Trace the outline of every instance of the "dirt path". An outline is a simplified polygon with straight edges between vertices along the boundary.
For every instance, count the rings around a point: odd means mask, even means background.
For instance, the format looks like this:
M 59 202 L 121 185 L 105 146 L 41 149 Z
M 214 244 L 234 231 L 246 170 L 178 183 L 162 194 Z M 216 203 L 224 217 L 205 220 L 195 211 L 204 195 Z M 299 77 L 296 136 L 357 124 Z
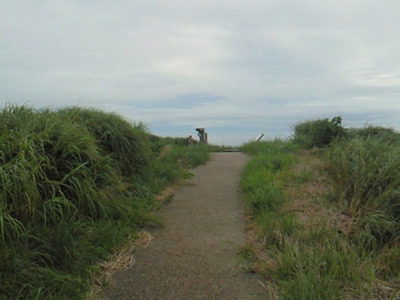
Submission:
M 238 250 L 245 244 L 243 207 L 237 193 L 238 184 L 243 166 L 247 158 L 243 153 L 219 153 L 212 155 L 211 161 L 193 171 L 195 176 L 188 184 L 180 186 L 175 192 L 174 199 L 170 205 L 160 210 L 158 214 L 165 224 L 164 228 L 151 230 L 154 239 L 147 249 L 139 250 L 136 254 L 136 264 L 129 270 L 120 272 L 114 275 L 112 285 L 101 293 L 102 299 L 144 299 L 148 300 L 207 299 L 267 299 L 266 293 L 259 282 L 261 278 L 254 274 L 245 273 L 238 265 Z

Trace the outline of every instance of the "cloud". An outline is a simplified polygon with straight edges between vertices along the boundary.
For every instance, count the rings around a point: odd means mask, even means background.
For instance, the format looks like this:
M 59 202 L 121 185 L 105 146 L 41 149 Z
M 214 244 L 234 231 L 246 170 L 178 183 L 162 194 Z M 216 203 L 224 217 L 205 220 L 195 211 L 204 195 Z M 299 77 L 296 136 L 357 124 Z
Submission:
M 283 0 L 256 1 L 252 0 L 191 1 L 175 0 L 167 1 L 96 1 L 68 0 L 53 1 L 3 0 L 0 15 L 0 86 L 0 103 L 25 103 L 39 107 L 77 105 L 101 108 L 119 113 L 129 119 L 146 123 L 156 134 L 181 135 L 200 125 L 214 131 L 218 141 L 228 141 L 236 144 L 265 131 L 272 137 L 290 135 L 294 123 L 307 119 L 343 115 L 345 124 L 362 125 L 368 122 L 397 127 L 398 101 L 400 94 L 400 41 L 397 37 L 400 29 L 400 2 L 393 0 L 381 2 L 363 0 L 326 2 Z

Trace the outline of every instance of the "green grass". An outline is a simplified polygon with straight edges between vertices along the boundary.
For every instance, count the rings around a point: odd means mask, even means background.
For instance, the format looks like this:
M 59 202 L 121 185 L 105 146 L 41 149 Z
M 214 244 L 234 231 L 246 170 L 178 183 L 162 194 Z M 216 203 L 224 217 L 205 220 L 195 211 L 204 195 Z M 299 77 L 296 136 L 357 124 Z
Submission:
M 261 214 L 266 210 L 271 210 L 281 205 L 284 200 L 282 183 L 279 179 L 277 175 L 284 167 L 292 162 L 292 155 L 279 151 L 264 152 L 257 149 L 258 152 L 247 165 L 244 171 L 241 183 L 241 189 L 246 203 L 255 215 Z M 255 148 L 260 146 L 254 146 L 249 145 L 245 147 L 249 147 L 253 152 Z
M 301 192 L 304 186 L 318 184 L 319 178 L 306 171 L 298 171 L 295 147 L 288 142 L 278 141 L 246 145 L 242 148 L 253 154 L 242 176 L 241 187 L 242 196 L 253 216 L 253 220 L 261 232 L 255 241 L 242 252 L 244 258 L 251 261 L 250 267 L 268 278 L 269 291 L 279 299 L 385 299 L 394 298 L 400 285 L 400 261 L 398 221 L 398 193 L 393 189 L 398 187 L 398 149 L 388 142 L 368 138 L 335 142 L 322 154 L 322 160 L 326 162 L 328 182 L 333 183 L 333 193 L 316 199 L 310 197 L 311 206 L 295 206 L 291 209 L 292 201 L 304 200 L 305 194 Z M 343 214 L 355 219 L 349 232 L 343 232 L 330 223 L 332 216 Z M 304 221 L 306 209 L 314 209 L 318 206 L 323 207 L 319 212 L 328 214 Z M 303 219 L 297 219 L 301 215 Z
M 208 149 L 204 147 L 173 146 L 171 151 L 163 156 L 155 148 L 153 140 L 142 124 L 131 124 L 117 115 L 89 109 L 70 108 L 59 111 L 35 110 L 27 107 L 7 106 L 0 113 L 0 299 L 83 299 L 90 289 L 90 277 L 100 270 L 97 266 L 98 261 L 106 259 L 114 249 L 119 247 L 142 226 L 152 219 L 148 212 L 154 207 L 154 195 L 163 188 L 187 174 L 186 168 L 194 167 L 208 159 Z
M 396 241 L 400 233 L 400 146 L 373 136 L 365 139 L 357 138 L 333 145 L 327 153 L 328 169 L 334 185 L 334 199 L 351 214 L 358 217 L 358 233 L 357 238 L 364 236 L 368 245 L 381 247 Z
M 92 136 L 96 139 L 96 143 L 103 154 L 110 156 L 116 162 L 119 169 L 123 176 L 133 176 L 138 174 L 142 174 L 152 159 L 151 145 L 149 141 L 149 135 L 145 126 L 141 123 L 133 124 L 115 114 L 92 109 L 85 109 L 77 107 L 72 107 L 58 111 L 58 114 L 66 116 L 68 120 L 78 124 L 86 128 Z
M 275 139 L 275 140 L 268 141 L 254 142 L 247 143 L 239 147 L 241 151 L 253 155 L 260 153 L 267 154 L 272 154 L 270 155 L 281 153 L 290 153 L 296 149 L 298 149 L 298 145 L 288 142 L 289 141 L 279 139 Z

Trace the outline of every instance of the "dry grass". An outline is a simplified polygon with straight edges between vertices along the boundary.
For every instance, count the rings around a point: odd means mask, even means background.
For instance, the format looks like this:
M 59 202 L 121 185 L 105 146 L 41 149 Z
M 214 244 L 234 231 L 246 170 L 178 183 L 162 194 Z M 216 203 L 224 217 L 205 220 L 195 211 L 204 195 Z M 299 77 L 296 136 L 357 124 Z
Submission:
M 146 248 L 151 242 L 153 238 L 149 232 L 145 231 L 139 231 L 135 239 L 130 241 L 126 246 L 112 254 L 108 260 L 100 263 L 98 266 L 101 268 L 101 272 L 92 278 L 92 293 L 95 294 L 100 291 L 100 290 L 104 284 L 109 284 L 113 275 L 117 272 L 129 269 L 135 264 L 135 259 L 134 252 L 139 249 Z
M 321 299 L 322 295 L 328 299 L 400 299 L 400 289 L 396 279 L 385 279 L 399 271 L 394 261 L 399 255 L 398 247 L 388 246 L 379 253 L 370 253 L 360 245 L 353 244 L 359 225 L 357 218 L 349 214 L 347 209 L 333 200 L 333 185 L 328 176 L 327 169 L 317 153 L 303 152 L 297 154 L 296 161 L 290 169 L 278 174 L 277 182 L 284 182 L 283 204 L 272 211 L 267 210 L 260 218 L 250 219 L 247 231 L 247 247 L 243 252 L 249 261 L 247 266 L 249 271 L 256 272 L 266 277 L 266 287 L 272 299 Z M 317 265 L 326 266 L 327 269 L 317 269 Z
M 285 204 L 282 209 L 287 212 L 293 212 L 296 216 L 297 223 L 305 229 L 310 229 L 324 225 L 329 228 L 334 228 L 339 232 L 348 235 L 352 233 L 355 219 L 344 211 L 331 204 L 327 205 L 327 198 L 332 190 L 331 184 L 327 178 L 324 170 L 325 166 L 321 159 L 314 153 L 310 151 L 302 151 L 298 156 L 298 161 L 293 168 L 293 174 L 296 176 L 301 176 L 305 177 L 304 181 L 300 183 L 295 183 L 287 187 L 285 193 L 288 200 Z
M 168 204 L 172 198 L 174 194 L 174 192 L 177 187 L 177 185 L 173 185 L 166 188 L 158 194 L 155 197 L 155 198 L 160 205 L 164 204 Z
M 331 190 L 330 182 L 326 178 L 323 162 L 319 159 L 317 154 L 310 151 L 301 151 L 297 158 L 297 161 L 287 173 L 283 173 L 282 176 L 287 176 L 288 172 L 290 180 L 286 178 L 281 179 L 288 182 L 285 186 L 284 194 L 286 199 L 283 205 L 279 209 L 279 215 L 293 215 L 296 221 L 296 225 L 302 231 L 304 236 L 308 231 L 314 231 L 322 228 L 333 229 L 348 236 L 352 231 L 354 219 L 328 201 L 328 196 Z M 277 299 L 280 292 L 279 284 L 273 277 L 271 273 L 276 271 L 278 266 L 275 258 L 267 250 L 269 241 L 263 229 L 250 219 L 246 230 L 248 251 L 251 258 L 247 267 L 249 271 L 261 274 L 266 278 L 266 286 L 271 299 Z M 296 244 L 296 236 L 292 237 L 283 234 L 278 228 L 268 235 L 280 240 L 282 245 L 289 244 Z

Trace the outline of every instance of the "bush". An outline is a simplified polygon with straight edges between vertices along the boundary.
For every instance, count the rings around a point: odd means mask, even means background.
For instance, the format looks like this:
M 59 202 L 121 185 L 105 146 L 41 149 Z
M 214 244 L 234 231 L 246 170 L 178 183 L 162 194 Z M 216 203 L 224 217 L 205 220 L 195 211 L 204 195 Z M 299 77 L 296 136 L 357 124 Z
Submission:
M 345 136 L 345 129 L 341 125 L 342 117 L 336 117 L 331 120 L 327 119 L 328 118 L 309 121 L 304 122 L 296 125 L 294 129 L 294 142 L 299 144 L 304 147 L 309 149 L 315 147 L 321 148 L 326 146 L 330 144 L 334 139 Z

